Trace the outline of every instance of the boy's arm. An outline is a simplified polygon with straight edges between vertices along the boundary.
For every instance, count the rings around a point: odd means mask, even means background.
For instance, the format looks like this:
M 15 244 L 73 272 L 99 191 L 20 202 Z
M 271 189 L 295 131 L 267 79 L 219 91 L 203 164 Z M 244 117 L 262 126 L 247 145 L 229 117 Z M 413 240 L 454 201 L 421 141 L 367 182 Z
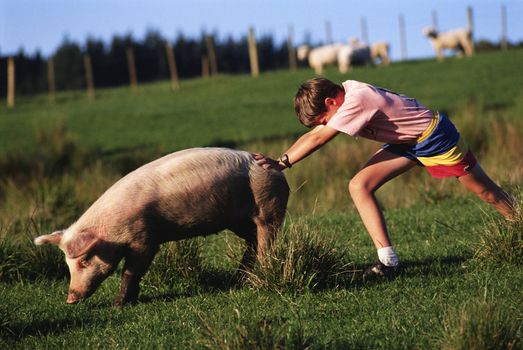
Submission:
M 303 135 L 284 153 L 288 156 L 288 161 L 291 165 L 296 163 L 309 155 L 335 137 L 340 132 L 328 126 L 320 125 Z M 258 164 L 267 169 L 283 170 L 288 167 L 284 163 L 279 160 L 273 160 L 259 154 L 255 156 Z

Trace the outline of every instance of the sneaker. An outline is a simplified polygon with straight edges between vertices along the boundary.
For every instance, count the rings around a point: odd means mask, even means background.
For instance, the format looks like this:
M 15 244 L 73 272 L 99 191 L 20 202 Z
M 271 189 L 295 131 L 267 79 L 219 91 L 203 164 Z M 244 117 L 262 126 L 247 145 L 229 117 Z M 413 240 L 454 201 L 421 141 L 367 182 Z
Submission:
M 364 272 L 364 278 L 371 278 L 375 277 L 382 278 L 391 278 L 396 276 L 399 271 L 399 265 L 397 266 L 387 266 L 382 263 L 379 261 L 377 261 L 370 267 Z

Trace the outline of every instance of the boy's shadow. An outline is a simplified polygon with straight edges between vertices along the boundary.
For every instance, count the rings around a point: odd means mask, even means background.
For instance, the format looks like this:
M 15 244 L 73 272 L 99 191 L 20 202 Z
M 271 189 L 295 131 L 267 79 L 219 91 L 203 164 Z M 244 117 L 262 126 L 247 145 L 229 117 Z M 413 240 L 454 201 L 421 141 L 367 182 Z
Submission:
M 393 277 L 377 278 L 364 278 L 364 271 L 370 266 L 368 265 L 359 264 L 355 266 L 354 274 L 351 277 L 351 282 L 346 284 L 347 288 L 371 286 L 382 283 L 386 283 L 399 278 L 404 279 L 414 279 L 423 276 L 424 279 L 429 279 L 430 277 L 443 276 L 449 277 L 454 275 L 461 274 L 460 270 L 456 269 L 471 258 L 468 257 L 460 256 L 448 256 L 441 258 L 427 258 L 423 260 L 402 260 L 401 264 L 401 268 Z
M 450 276 L 461 274 L 460 269 L 457 268 L 470 258 L 461 256 L 448 256 L 436 259 L 430 258 L 422 260 L 403 260 L 401 269 L 396 276 L 389 278 L 384 278 L 366 279 L 363 275 L 365 270 L 370 265 L 366 264 L 359 264 L 355 265 L 345 275 L 337 277 L 336 281 L 328 282 L 318 285 L 314 289 L 315 292 L 330 290 L 337 288 L 343 289 L 366 288 L 374 286 L 383 283 L 387 283 L 395 279 L 401 279 L 406 280 L 418 278 L 422 275 L 424 279 L 437 276 Z M 157 301 L 170 301 L 182 298 L 189 298 L 196 295 L 207 294 L 218 294 L 224 292 L 245 288 L 241 275 L 238 270 L 209 270 L 202 272 L 197 281 L 197 286 L 191 286 L 187 288 L 182 292 L 170 292 L 153 295 L 144 295 L 139 298 L 139 303 L 149 303 Z

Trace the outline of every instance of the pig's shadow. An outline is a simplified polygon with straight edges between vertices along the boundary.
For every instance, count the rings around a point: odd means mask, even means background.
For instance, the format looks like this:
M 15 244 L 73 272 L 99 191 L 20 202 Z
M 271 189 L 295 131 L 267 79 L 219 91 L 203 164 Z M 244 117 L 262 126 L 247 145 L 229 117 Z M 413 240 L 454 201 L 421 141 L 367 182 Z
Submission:
M 95 322 L 92 320 L 86 320 L 85 318 L 79 319 L 63 318 L 65 319 L 53 320 L 37 320 L 30 323 L 16 323 L 12 324 L 0 331 L 0 338 L 7 340 L 19 341 L 20 340 L 31 336 L 40 337 L 56 334 L 60 334 L 65 332 L 70 329 L 87 326 Z
M 211 270 L 206 270 L 201 272 L 196 282 L 192 283 L 181 291 L 176 291 L 164 293 L 152 294 L 141 294 L 138 299 L 138 303 L 149 303 L 157 301 L 167 301 L 190 297 L 203 294 L 217 294 L 223 292 L 242 288 L 241 275 L 238 270 L 225 270 L 213 269 Z

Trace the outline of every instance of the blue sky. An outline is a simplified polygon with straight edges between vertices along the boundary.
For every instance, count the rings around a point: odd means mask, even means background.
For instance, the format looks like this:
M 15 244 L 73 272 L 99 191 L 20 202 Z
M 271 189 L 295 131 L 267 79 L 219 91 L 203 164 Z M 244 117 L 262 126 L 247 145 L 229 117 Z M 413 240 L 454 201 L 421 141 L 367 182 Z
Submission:
M 313 42 L 326 41 L 326 22 L 330 23 L 333 39 L 337 41 L 346 41 L 349 36 L 361 37 L 361 18 L 365 17 L 370 41 L 388 41 L 392 48 L 392 57 L 396 59 L 401 56 L 398 19 L 399 13 L 404 16 L 406 24 L 408 58 L 431 57 L 433 52 L 429 42 L 421 34 L 422 27 L 432 24 L 432 11 L 436 11 L 439 28 L 443 30 L 466 26 L 466 7 L 473 6 L 475 17 L 475 38 L 498 41 L 501 35 L 500 13 L 502 3 L 506 5 L 508 17 L 508 33 L 510 41 L 523 41 L 523 0 L 496 1 L 486 0 L 475 1 L 449 0 L 433 1 L 411 0 L 370 0 L 362 1 L 340 0 L 198 0 L 44 0 L 0 0 L 0 55 L 12 54 L 23 48 L 30 53 L 39 50 L 45 55 L 51 54 L 66 36 L 82 44 L 88 35 L 108 42 L 113 35 L 132 33 L 135 38 L 142 38 L 148 28 L 159 30 L 167 39 L 175 39 L 179 31 L 190 37 L 198 37 L 203 31 L 216 33 L 222 38 L 230 35 L 236 38 L 246 34 L 250 26 L 254 27 L 256 35 L 270 34 L 279 42 L 287 39 L 289 24 L 294 28 L 294 44 L 302 43 L 308 34 Z

